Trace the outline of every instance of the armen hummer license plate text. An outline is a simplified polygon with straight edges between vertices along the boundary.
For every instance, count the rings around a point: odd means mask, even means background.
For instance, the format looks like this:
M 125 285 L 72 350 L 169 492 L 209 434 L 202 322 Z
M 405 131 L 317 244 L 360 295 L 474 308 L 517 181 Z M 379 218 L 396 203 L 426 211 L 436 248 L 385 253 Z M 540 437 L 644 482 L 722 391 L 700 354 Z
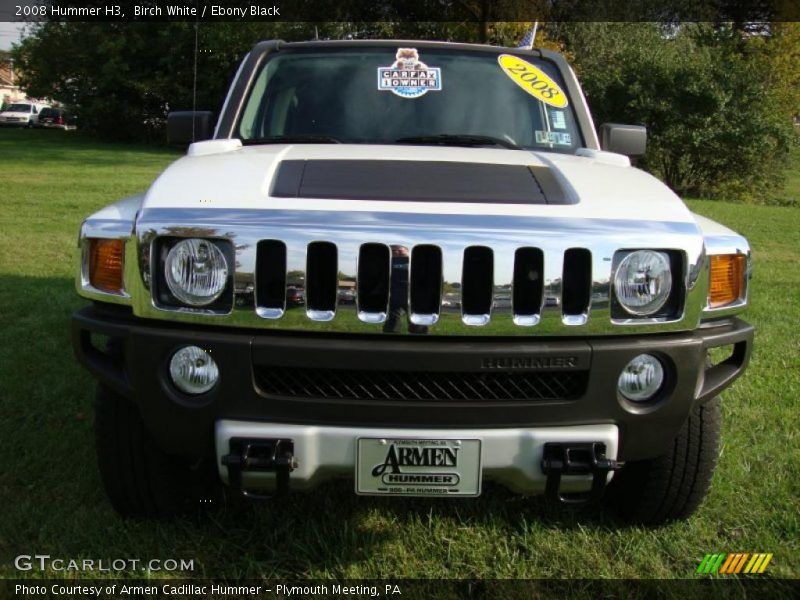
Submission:
M 481 490 L 481 441 L 474 439 L 387 439 L 359 438 L 357 448 L 356 473 L 356 493 L 363 494 L 419 496 L 478 496 Z

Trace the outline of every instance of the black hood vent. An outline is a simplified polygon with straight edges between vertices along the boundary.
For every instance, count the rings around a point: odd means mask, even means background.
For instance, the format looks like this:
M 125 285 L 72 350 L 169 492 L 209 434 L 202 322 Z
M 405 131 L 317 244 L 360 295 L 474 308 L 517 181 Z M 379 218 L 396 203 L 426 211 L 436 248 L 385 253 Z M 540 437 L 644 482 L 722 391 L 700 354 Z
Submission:
M 288 160 L 280 162 L 270 193 L 274 197 L 388 201 L 396 201 L 528 204 L 571 204 L 561 185 L 548 167 L 435 161 L 378 160 Z

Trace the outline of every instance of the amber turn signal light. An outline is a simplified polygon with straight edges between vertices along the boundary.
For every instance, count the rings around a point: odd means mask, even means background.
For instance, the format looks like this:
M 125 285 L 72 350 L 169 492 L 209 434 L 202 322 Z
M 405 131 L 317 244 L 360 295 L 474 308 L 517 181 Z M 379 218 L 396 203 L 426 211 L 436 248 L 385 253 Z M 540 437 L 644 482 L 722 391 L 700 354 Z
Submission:
M 746 258 L 744 254 L 728 254 L 724 255 L 711 255 L 710 263 L 709 308 L 723 307 L 736 301 L 742 296 L 744 282 Z
M 89 280 L 91 285 L 98 290 L 118 294 L 123 292 L 124 241 L 116 239 L 89 239 Z

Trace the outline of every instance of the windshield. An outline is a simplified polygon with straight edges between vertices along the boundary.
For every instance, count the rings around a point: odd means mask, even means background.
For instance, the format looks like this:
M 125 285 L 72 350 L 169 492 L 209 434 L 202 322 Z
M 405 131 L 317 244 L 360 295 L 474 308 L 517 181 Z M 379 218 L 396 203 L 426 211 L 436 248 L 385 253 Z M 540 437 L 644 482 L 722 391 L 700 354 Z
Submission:
M 550 62 L 528 56 L 437 48 L 352 47 L 335 49 L 282 51 L 265 63 L 254 83 L 239 125 L 238 134 L 244 143 L 264 143 L 286 141 L 365 143 L 396 143 L 518 147 L 571 153 L 582 144 L 569 97 L 558 69 Z
M 31 113 L 31 104 L 10 104 L 4 111 L 11 112 L 16 112 Z

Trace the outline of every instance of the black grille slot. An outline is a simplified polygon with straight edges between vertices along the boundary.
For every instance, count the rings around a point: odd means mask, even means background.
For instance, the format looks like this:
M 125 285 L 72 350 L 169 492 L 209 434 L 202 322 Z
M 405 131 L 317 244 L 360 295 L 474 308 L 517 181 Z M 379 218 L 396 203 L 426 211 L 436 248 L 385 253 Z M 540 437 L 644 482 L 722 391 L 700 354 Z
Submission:
M 543 274 L 544 264 L 543 253 L 539 248 L 525 247 L 516 249 L 515 255 L 513 283 L 513 313 L 519 315 L 532 315 L 539 314 L 542 306 L 543 282 Z
M 493 253 L 491 249 L 484 246 L 472 246 L 465 249 L 463 259 L 462 282 L 462 301 L 463 313 L 469 315 L 480 315 L 489 314 L 491 310 L 493 293 Z
M 307 271 L 306 275 L 307 287 L 307 310 L 322 311 L 335 311 L 338 281 L 337 250 L 335 244 L 328 242 L 313 242 L 308 245 L 307 252 Z
M 562 307 L 564 315 L 581 315 L 587 311 L 590 303 L 592 283 L 591 251 L 581 248 L 571 248 L 566 250 L 564 258 L 563 275 Z
M 257 248 L 255 282 L 256 306 L 260 308 L 284 310 L 285 306 L 286 294 L 286 245 L 282 241 L 274 240 L 264 240 L 257 243 Z
M 525 372 L 506 371 L 484 372 L 464 372 L 394 371 L 330 369 L 271 366 L 255 366 L 256 383 L 264 395 L 281 398 L 402 402 L 487 402 L 575 400 L 585 393 L 589 371 Z
M 373 243 L 362 244 L 359 251 L 357 285 L 358 307 L 360 311 L 372 313 L 386 312 L 388 306 L 389 294 L 390 270 L 391 253 L 389 247 L 383 244 Z
M 410 272 L 410 304 L 411 312 L 417 314 L 438 314 L 440 310 L 440 302 L 442 282 L 442 253 L 439 247 L 431 245 L 419 245 L 412 249 Z

